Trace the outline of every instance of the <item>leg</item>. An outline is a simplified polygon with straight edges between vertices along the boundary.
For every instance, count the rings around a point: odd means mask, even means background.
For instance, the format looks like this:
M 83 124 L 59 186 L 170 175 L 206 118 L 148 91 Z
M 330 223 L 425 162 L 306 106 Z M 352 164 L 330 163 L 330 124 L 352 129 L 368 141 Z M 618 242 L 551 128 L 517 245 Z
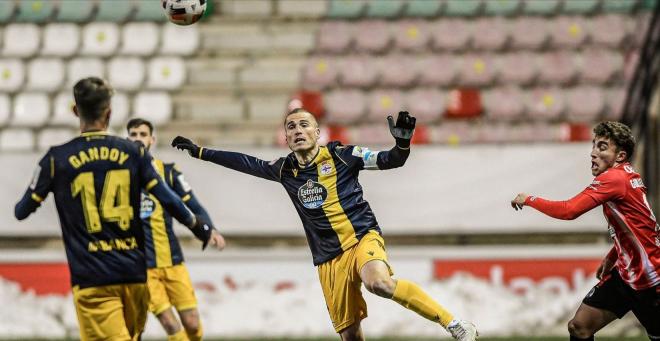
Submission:
M 342 341 L 363 341 L 365 340 L 361 329 L 361 325 L 360 320 L 341 331 L 339 333 Z
M 183 324 L 183 326 L 190 341 L 200 341 L 202 338 L 202 327 L 198 310 L 196 308 L 192 308 L 187 310 L 179 311 L 179 315 Z
M 182 331 L 182 327 L 174 313 L 172 307 L 167 309 L 156 315 L 161 325 L 165 331 L 169 335 L 174 335 L 179 332 Z
M 593 340 L 593 337 L 596 332 L 617 318 L 615 314 L 607 310 L 592 307 L 586 304 L 582 303 L 575 314 L 575 315 L 568 324 L 568 329 L 571 336 L 571 340 Z
M 187 269 L 183 263 L 171 267 L 165 268 L 165 275 L 163 279 L 168 298 L 178 312 L 186 335 L 190 341 L 198 341 L 202 339 L 202 327 L 197 306 L 197 302 L 191 280 Z
M 147 270 L 147 285 L 149 289 L 150 296 L 149 309 L 158 319 L 168 336 L 168 341 L 187 341 L 186 335 L 174 313 L 166 287 L 167 283 L 167 275 L 166 268 L 152 268 Z
M 132 340 L 135 341 L 140 340 L 142 332 L 143 332 L 145 327 L 148 313 L 149 296 L 148 287 L 144 284 L 128 284 L 123 286 L 123 295 L 122 299 L 125 323 Z
M 73 288 L 73 295 L 79 326 L 80 339 L 84 341 L 99 340 L 128 341 L 132 339 L 125 322 L 122 300 L 123 288 L 119 285 L 108 286 L 92 287 L 80 289 L 77 286 Z

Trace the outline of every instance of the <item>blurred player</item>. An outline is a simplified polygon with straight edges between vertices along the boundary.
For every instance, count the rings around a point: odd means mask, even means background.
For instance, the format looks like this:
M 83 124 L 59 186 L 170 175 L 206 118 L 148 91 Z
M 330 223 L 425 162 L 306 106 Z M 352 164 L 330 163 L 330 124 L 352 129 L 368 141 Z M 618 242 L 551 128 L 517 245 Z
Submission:
M 177 238 L 172 227 L 172 218 L 168 211 L 164 209 L 155 196 L 143 191 L 141 210 L 141 217 L 145 230 L 145 244 L 147 263 L 147 284 L 150 294 L 149 310 L 155 314 L 168 335 L 169 341 L 186 340 L 197 341 L 202 339 L 202 329 L 193 288 L 188 271 L 184 264 L 183 254 Z M 165 182 L 184 202 L 196 215 L 202 216 L 209 222 L 211 221 L 205 209 L 200 205 L 183 175 L 174 163 L 164 163 L 160 160 L 154 158 L 154 164 L 157 172 Z M 129 121 L 127 125 L 128 138 L 133 141 L 140 141 L 148 151 L 155 142 L 154 129 L 151 122 L 138 118 L 134 118 Z M 224 238 L 218 234 L 219 248 L 223 248 L 225 244 Z M 182 323 L 175 316 L 172 305 L 176 308 Z
M 142 187 L 156 196 L 164 207 L 206 244 L 210 241 L 214 246 L 218 241 L 216 235 L 203 217 L 193 215 L 179 198 L 169 189 L 153 167 L 151 156 L 144 147 L 125 139 L 109 135 L 106 131 L 111 113 L 110 103 L 113 90 L 103 79 L 92 77 L 80 80 L 74 87 L 75 113 L 79 118 L 81 135 L 62 145 L 51 147 L 39 163 L 30 186 L 15 207 L 15 217 L 21 221 L 35 211 L 50 192 L 54 194 L 70 271 L 81 340 L 137 340 L 144 327 L 147 316 L 148 293 L 146 285 L 146 265 L 144 251 L 144 234 L 138 214 Z
M 586 296 L 568 326 L 571 340 L 594 340 L 594 334 L 615 319 L 622 317 L 631 310 L 645 328 L 650 340 L 660 340 L 660 228 L 646 198 L 646 189 L 639 174 L 629 164 L 635 148 L 635 140 L 629 127 L 617 122 L 601 122 L 594 129 L 595 136 L 591 154 L 591 171 L 595 178 L 586 189 L 568 201 L 550 201 L 523 193 L 518 194 L 510 204 L 517 210 L 530 206 L 554 218 L 572 220 L 601 204 L 614 245 L 597 270 L 597 276 L 600 281 Z
M 373 151 L 359 146 L 344 146 L 337 142 L 331 142 L 326 146 L 318 146 L 320 131 L 314 116 L 303 109 L 294 109 L 286 116 L 284 124 L 287 144 L 292 151 L 289 155 L 269 162 L 239 153 L 201 148 L 188 139 L 179 136 L 171 143 L 174 147 L 187 150 L 191 156 L 215 163 L 247 174 L 282 183 L 298 212 L 303 224 L 312 253 L 333 325 L 343 340 L 364 340 L 360 323 L 367 315 L 367 307 L 360 291 L 362 282 L 370 293 L 393 300 L 424 317 L 443 326 L 458 340 L 475 340 L 477 336 L 476 328 L 469 322 L 456 319 L 414 283 L 403 279 L 393 279 L 379 225 L 368 203 L 364 199 L 358 177 L 360 169 L 383 170 L 403 166 L 410 152 L 410 144 L 416 120 L 406 112 L 400 112 L 395 125 L 392 116 L 388 117 L 390 130 L 396 141 L 396 145 L 388 151 Z

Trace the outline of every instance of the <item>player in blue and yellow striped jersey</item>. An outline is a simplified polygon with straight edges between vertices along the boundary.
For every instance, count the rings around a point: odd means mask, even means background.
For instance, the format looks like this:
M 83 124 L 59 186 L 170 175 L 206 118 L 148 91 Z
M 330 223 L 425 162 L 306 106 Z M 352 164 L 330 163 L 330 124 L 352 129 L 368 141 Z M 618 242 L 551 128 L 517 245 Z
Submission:
M 400 112 L 395 123 L 392 117 L 388 117 L 390 130 L 397 144 L 388 151 L 374 151 L 356 146 L 344 146 L 337 142 L 332 142 L 325 146 L 318 146 L 320 131 L 314 116 L 303 109 L 296 109 L 287 114 L 284 124 L 287 143 L 292 152 L 287 156 L 269 162 L 239 153 L 201 148 L 188 139 L 179 136 L 171 143 L 174 147 L 187 150 L 191 156 L 215 163 L 248 174 L 281 183 L 287 192 L 301 219 L 318 273 L 328 309 L 334 327 L 343 340 L 364 340 L 360 324 L 367 315 L 366 304 L 361 294 L 361 283 L 374 294 L 393 300 L 424 317 L 445 327 L 455 339 L 466 341 L 477 340 L 477 331 L 472 323 L 457 319 L 411 281 L 392 278 L 393 273 L 388 261 L 380 228 L 368 202 L 364 200 L 362 188 L 358 181 L 360 170 L 383 170 L 403 166 L 410 152 L 410 142 L 415 128 L 415 119 L 406 112 Z
M 146 255 L 147 259 L 148 275 L 147 284 L 150 294 L 150 311 L 155 314 L 168 335 L 168 341 L 202 340 L 202 327 L 197 307 L 197 303 L 188 271 L 184 264 L 184 257 L 177 238 L 172 227 L 172 218 L 169 212 L 163 207 L 155 196 L 143 191 L 142 198 L 141 218 L 145 227 Z M 193 213 L 205 217 L 207 221 L 211 221 L 205 209 L 201 206 L 184 177 L 176 165 L 172 163 L 165 163 L 158 159 L 154 159 L 154 164 L 158 173 L 169 187 L 180 197 Z M 127 124 L 128 138 L 133 141 L 140 141 L 148 150 L 155 143 L 154 128 L 152 122 L 139 118 L 133 118 Z M 218 242 L 221 249 L 225 244 L 223 237 L 218 234 Z M 181 320 L 181 324 L 173 312 L 172 305 L 176 309 Z
M 74 112 L 80 121 L 81 135 L 64 144 L 51 147 L 39 163 L 30 186 L 15 207 L 15 217 L 20 220 L 25 219 L 38 208 L 49 192 L 53 192 L 58 213 L 70 272 L 81 340 L 138 340 L 144 327 L 147 315 L 146 263 L 144 253 L 144 234 L 139 217 L 141 189 L 145 189 L 158 198 L 177 220 L 188 226 L 203 243 L 217 244 L 217 233 L 203 217 L 192 214 L 176 194 L 171 191 L 155 170 L 150 153 L 142 146 L 125 139 L 109 135 L 106 131 L 110 117 L 112 89 L 103 79 L 92 77 L 80 80 L 74 87 L 75 108 Z

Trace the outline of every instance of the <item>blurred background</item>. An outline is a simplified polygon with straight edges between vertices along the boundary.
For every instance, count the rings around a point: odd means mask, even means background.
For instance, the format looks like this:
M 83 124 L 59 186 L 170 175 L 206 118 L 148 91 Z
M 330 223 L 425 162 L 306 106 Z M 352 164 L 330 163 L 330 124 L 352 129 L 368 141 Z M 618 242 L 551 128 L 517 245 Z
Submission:
M 126 120 L 140 116 L 156 124 L 156 157 L 177 163 L 229 243 L 226 252 L 200 252 L 186 228 L 179 228 L 207 335 L 211 338 L 334 337 L 300 221 L 281 186 L 196 160 L 168 148 L 172 137 L 181 134 L 212 148 L 236 150 L 268 160 L 288 154 L 283 133 L 283 116 L 289 109 L 304 107 L 320 119 L 323 142 L 335 140 L 382 150 L 393 143 L 384 117 L 408 109 L 418 120 L 410 159 L 403 168 L 385 172 L 362 172 L 361 183 L 383 230 L 396 276 L 416 280 L 457 315 L 475 322 L 485 337 L 567 336 L 565 324 L 595 281 L 593 273 L 611 246 L 604 218 L 599 208 L 571 222 L 553 220 L 529 209 L 514 213 L 508 202 L 520 191 L 558 200 L 570 198 L 590 183 L 591 128 L 600 120 L 619 120 L 631 126 L 639 142 L 634 163 L 649 190 L 648 198 L 656 213 L 660 212 L 659 121 L 660 25 L 658 0 L 210 0 L 204 19 L 191 26 L 168 23 L 158 0 L 0 0 L 0 239 L 0 302 L 8 308 L 0 312 L 0 338 L 76 338 L 77 330 L 59 224 L 51 198 L 35 215 L 20 223 L 13 218 L 13 208 L 27 186 L 36 163 L 50 145 L 64 143 L 78 134 L 78 120 L 71 112 L 73 83 L 85 76 L 106 77 L 115 89 L 110 131 L 124 137 Z M 412 340 L 446 336 L 438 327 L 391 303 L 366 293 L 371 315 L 363 324 L 367 336 Z M 644 334 L 634 319 L 625 318 L 602 331 L 617 340 Z M 150 318 L 146 338 L 164 338 L 158 322 Z

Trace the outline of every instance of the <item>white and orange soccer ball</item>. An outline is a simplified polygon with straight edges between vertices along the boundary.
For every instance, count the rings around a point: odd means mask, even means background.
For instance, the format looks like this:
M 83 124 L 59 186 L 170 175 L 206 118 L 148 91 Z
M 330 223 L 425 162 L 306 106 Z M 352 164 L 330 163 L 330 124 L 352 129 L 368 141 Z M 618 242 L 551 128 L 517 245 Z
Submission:
M 178 25 L 190 25 L 198 21 L 203 15 L 206 9 L 208 0 L 161 0 L 162 7 L 169 21 Z

